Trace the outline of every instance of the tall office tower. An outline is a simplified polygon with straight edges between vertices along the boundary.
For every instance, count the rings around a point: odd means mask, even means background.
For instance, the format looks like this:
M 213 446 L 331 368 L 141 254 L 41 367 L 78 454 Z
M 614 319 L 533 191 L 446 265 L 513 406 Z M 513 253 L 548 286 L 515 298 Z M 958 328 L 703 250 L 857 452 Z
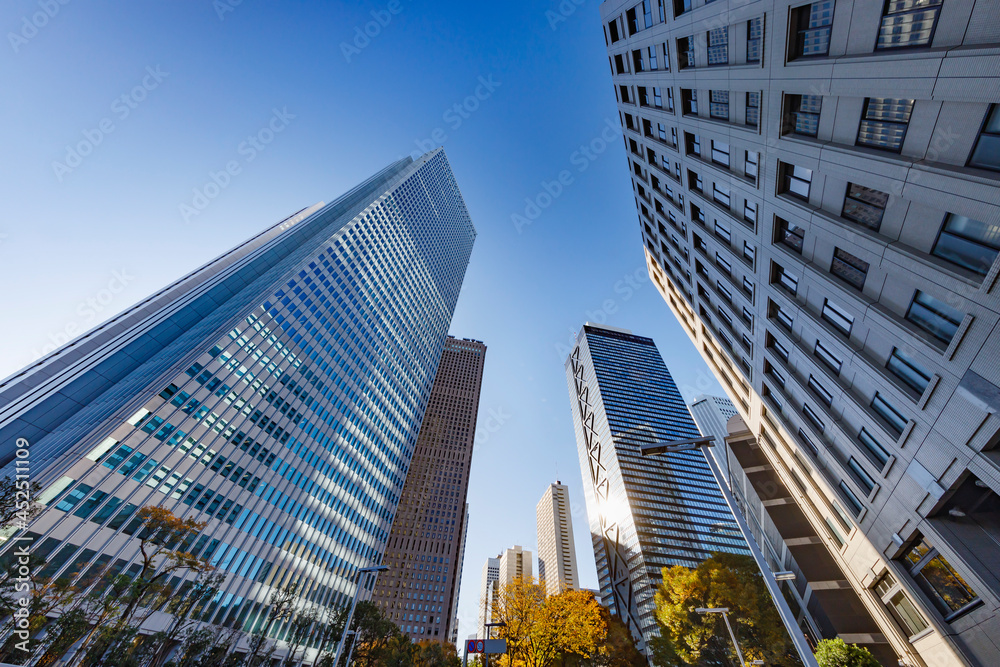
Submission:
M 455 605 L 460 579 L 466 524 L 466 501 L 486 347 L 481 341 L 449 337 L 442 354 L 412 460 L 389 537 L 384 561 L 391 568 L 380 577 L 372 600 L 413 640 L 432 639 L 449 642 L 457 630 Z
M 994 519 L 999 500 L 1000 386 L 997 280 L 1000 239 L 1000 71 L 991 55 L 1000 43 L 997 3 L 986 0 L 932 0 L 917 3 L 850 0 L 730 2 L 606 0 L 601 10 L 649 272 L 683 328 L 720 381 L 824 548 L 799 546 L 823 586 L 853 589 L 873 619 L 871 637 L 908 664 L 1000 664 L 1000 583 L 992 566 L 1000 557 L 1000 529 Z
M 860 611 L 862 617 L 867 616 L 856 600 L 853 605 L 831 604 L 836 623 L 832 623 L 822 607 L 822 599 L 826 591 L 813 589 L 802 575 L 802 569 L 792 556 L 781 532 L 770 517 L 759 493 L 768 493 L 770 479 L 750 461 L 745 466 L 742 447 L 751 448 L 756 444 L 745 437 L 745 424 L 728 398 L 715 396 L 701 395 L 690 406 L 690 411 L 701 433 L 716 438 L 711 450 L 723 472 L 738 506 L 772 573 L 793 571 L 797 575 L 795 581 L 778 581 L 799 626 L 814 645 L 821 639 L 840 635 L 863 644 L 869 638 L 865 635 L 852 637 L 851 632 L 855 614 Z M 733 451 L 734 447 L 741 448 L 740 457 Z M 802 535 L 794 534 L 789 539 L 799 539 Z
M 565 364 L 602 602 L 646 643 L 658 633 L 655 617 L 654 591 L 662 579 L 662 567 L 678 565 L 695 567 L 716 552 L 749 553 L 701 450 L 646 457 L 639 452 L 642 444 L 692 438 L 700 435 L 652 339 L 634 335 L 626 330 L 590 324 L 584 325 Z
M 566 590 L 579 590 L 579 581 L 572 522 L 572 514 L 567 486 L 558 481 L 549 486 L 537 505 L 536 512 L 538 547 L 538 578 L 544 585 L 548 595 L 554 595 Z
M 463 513 L 462 531 L 460 551 L 457 561 L 455 579 L 454 591 L 452 597 L 452 605 L 451 630 L 448 640 L 453 643 L 457 643 L 459 626 L 460 621 L 458 616 L 461 585 L 464 569 L 464 560 L 467 542 L 470 515 L 468 502 L 466 502 Z
M 444 153 L 437 150 L 415 160 L 399 160 L 327 206 L 317 205 L 275 225 L 0 384 L 0 454 L 9 474 L 19 443 L 27 442 L 33 477 L 42 487 L 47 510 L 25 530 L 35 554 L 48 561 L 39 577 L 77 577 L 81 587 L 102 586 L 111 576 L 137 570 L 136 510 L 153 505 L 208 524 L 188 547 L 227 576 L 196 620 L 247 628 L 262 619 L 271 590 L 297 584 L 297 606 L 321 609 L 352 599 L 359 569 L 381 561 L 476 234 Z
M 486 638 L 486 624 L 492 622 L 493 603 L 498 589 L 500 566 L 500 555 L 494 558 L 488 558 L 482 569 L 479 604 L 478 638 Z
M 524 549 L 519 545 L 515 545 L 507 549 L 499 556 L 498 575 L 498 587 L 502 589 L 518 580 L 525 579 L 533 580 L 533 553 Z

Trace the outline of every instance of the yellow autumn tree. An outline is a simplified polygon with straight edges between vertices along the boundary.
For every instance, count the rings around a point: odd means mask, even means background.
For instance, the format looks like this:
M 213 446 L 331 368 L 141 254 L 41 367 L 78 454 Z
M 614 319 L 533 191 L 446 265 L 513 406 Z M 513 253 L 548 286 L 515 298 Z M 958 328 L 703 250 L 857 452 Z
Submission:
M 527 577 L 507 584 L 499 589 L 493 601 L 492 622 L 506 624 L 498 628 L 498 636 L 507 640 L 507 653 L 499 658 L 500 667 L 537 667 L 533 657 L 535 653 L 533 631 L 538 619 L 539 612 L 545 602 L 545 591 L 533 578 Z

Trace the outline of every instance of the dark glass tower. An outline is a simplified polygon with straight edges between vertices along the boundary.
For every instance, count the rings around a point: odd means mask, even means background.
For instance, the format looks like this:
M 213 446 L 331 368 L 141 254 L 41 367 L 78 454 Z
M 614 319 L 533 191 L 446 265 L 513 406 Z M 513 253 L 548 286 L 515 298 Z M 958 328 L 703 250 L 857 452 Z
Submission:
M 650 457 L 640 455 L 641 444 L 700 437 L 698 430 L 652 339 L 636 336 L 625 330 L 586 324 L 578 336 L 577 344 L 565 363 L 602 599 L 645 642 L 657 635 L 654 595 L 664 567 L 678 565 L 695 567 L 716 552 L 749 553 L 701 450 Z
M 381 561 L 476 234 L 445 155 L 438 149 L 419 158 L 399 160 L 330 204 L 305 210 L 270 228 L 0 384 L 0 463 L 10 475 L 18 440 L 29 442 L 31 471 L 48 509 L 21 534 L 47 563 L 41 576 L 75 578 L 85 588 L 134 570 L 137 548 L 135 514 L 140 507 L 155 505 L 208 524 L 190 548 L 227 576 L 197 620 L 233 627 L 259 627 L 266 613 L 264 603 L 274 588 L 298 585 L 297 608 L 325 609 L 354 595 L 357 570 Z M 271 632 L 283 637 L 281 622 Z

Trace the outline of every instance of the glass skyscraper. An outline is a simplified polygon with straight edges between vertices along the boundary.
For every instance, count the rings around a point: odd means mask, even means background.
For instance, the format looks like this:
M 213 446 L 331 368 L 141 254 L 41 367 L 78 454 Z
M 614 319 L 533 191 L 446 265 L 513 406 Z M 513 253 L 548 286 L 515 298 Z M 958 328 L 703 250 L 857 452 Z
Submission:
M 46 511 L 20 534 L 47 563 L 39 576 L 75 578 L 83 589 L 102 586 L 115 574 L 135 572 L 138 546 L 136 512 L 153 505 L 208 524 L 189 548 L 227 576 L 197 620 L 246 629 L 260 626 L 271 590 L 297 584 L 298 605 L 322 609 L 354 595 L 356 570 L 381 561 L 476 234 L 444 152 L 438 149 L 415 160 L 399 160 L 328 205 L 306 209 L 259 234 L 0 384 L 0 464 L 12 475 L 17 447 L 27 443 L 32 478 L 40 483 Z M 280 622 L 272 632 L 284 636 Z
M 646 643 L 657 634 L 654 596 L 664 567 L 679 565 L 693 568 L 716 552 L 749 553 L 701 450 L 643 458 L 640 445 L 701 436 L 652 339 L 634 335 L 626 330 L 590 324 L 584 325 L 565 364 L 602 600 Z

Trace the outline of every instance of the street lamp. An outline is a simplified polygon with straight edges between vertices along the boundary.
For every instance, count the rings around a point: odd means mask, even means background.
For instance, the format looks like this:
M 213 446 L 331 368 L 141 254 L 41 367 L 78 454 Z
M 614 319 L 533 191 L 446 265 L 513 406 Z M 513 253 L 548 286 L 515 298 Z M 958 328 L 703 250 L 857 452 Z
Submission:
M 726 502 L 760 570 L 768 590 L 797 651 L 804 667 L 819 667 L 817 662 L 803 634 L 798 627 L 795 617 L 782 594 L 776 579 L 772 573 L 743 516 L 711 453 L 706 450 L 713 445 L 715 439 L 712 435 L 694 438 L 645 444 L 640 447 L 641 455 L 647 456 L 674 453 L 701 449 L 704 456 Z M 782 580 L 794 579 L 795 575 L 791 572 L 781 572 Z M 717 609 L 706 609 L 699 612 L 717 612 Z M 743 666 L 742 656 L 737 647 L 737 653 Z M 729 626 L 728 618 L 724 615 L 727 627 Z
M 504 622 L 499 622 L 495 623 L 485 623 L 484 627 L 486 630 L 486 635 L 485 639 L 489 641 L 491 633 L 490 631 L 492 627 L 505 627 L 508 625 Z M 489 663 L 489 654 L 484 652 L 485 658 L 484 667 L 488 667 Z
M 390 568 L 385 565 L 379 565 L 359 569 L 357 573 L 356 582 L 356 591 L 353 597 L 348 617 L 345 623 L 344 630 L 336 652 L 333 664 L 338 665 L 346 639 L 349 633 L 356 605 L 362 589 L 362 575 L 366 575 L 370 573 L 377 573 L 382 571 L 386 571 Z
M 733 642 L 736 653 L 741 666 L 741 667 L 745 667 L 745 662 L 742 655 L 742 651 L 739 645 L 734 632 L 728 620 L 728 616 L 729 608 L 724 607 L 722 608 L 696 608 L 696 613 L 720 613 L 723 617 L 726 626 Z

